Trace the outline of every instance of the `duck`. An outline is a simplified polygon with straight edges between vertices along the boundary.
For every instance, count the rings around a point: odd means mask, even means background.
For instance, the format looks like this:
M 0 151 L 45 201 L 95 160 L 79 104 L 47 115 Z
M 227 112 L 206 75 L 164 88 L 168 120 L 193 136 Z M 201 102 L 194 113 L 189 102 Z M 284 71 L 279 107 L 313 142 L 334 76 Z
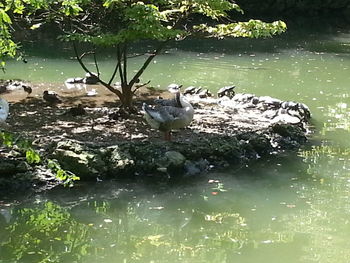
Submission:
M 45 90 L 43 93 L 43 99 L 47 102 L 51 104 L 55 104 L 63 102 L 61 100 L 55 92 L 51 91 L 49 91 Z
M 9 112 L 9 105 L 7 101 L 5 99 L 1 98 L 0 99 L 0 125 L 5 123 L 6 120 L 8 116 Z
M 144 117 L 150 126 L 155 129 L 159 130 L 164 133 L 164 139 L 167 141 L 171 141 L 171 131 L 175 129 L 179 129 L 183 128 L 187 126 L 192 122 L 194 114 L 194 110 L 192 106 L 181 93 L 180 90 L 181 86 L 176 84 L 169 85 L 169 89 L 175 93 L 175 100 L 168 100 L 168 105 L 160 105 L 153 107 L 144 103 L 143 104 L 142 108 L 144 112 Z
M 171 83 L 168 87 L 168 91 L 176 96 L 173 96 L 175 97 L 171 99 L 167 99 L 159 98 L 154 100 L 155 103 L 162 106 L 170 106 L 175 107 L 182 108 L 182 106 L 180 100 L 180 92 L 182 85 L 172 84 Z
M 32 93 L 32 89 L 29 85 L 23 84 L 22 86 L 24 91 L 28 94 L 26 95 L 28 96 Z
M 220 98 L 224 97 L 225 96 L 229 97 L 230 99 L 235 95 L 235 91 L 233 90 L 237 87 L 235 86 L 227 86 L 220 88 L 217 93 L 217 97 Z
M 63 114 L 68 115 L 73 115 L 71 116 L 75 117 L 79 116 L 84 115 L 86 114 L 86 110 L 85 110 L 83 105 L 81 104 L 76 105 L 78 106 L 72 107 Z

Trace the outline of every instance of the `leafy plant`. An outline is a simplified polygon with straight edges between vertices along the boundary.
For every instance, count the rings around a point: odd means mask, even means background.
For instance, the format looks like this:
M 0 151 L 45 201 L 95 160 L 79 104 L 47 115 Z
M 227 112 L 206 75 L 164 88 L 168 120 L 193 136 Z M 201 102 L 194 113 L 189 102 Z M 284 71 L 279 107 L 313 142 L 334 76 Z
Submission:
M 118 96 L 125 110 L 131 112 L 135 110 L 133 106 L 133 98 L 137 89 L 146 84 L 140 84 L 140 77 L 153 60 L 170 41 L 179 41 L 191 36 L 210 38 L 241 37 L 255 38 L 260 37 L 269 37 L 283 32 L 287 29 L 285 23 L 281 21 L 266 23 L 259 20 L 250 20 L 246 22 L 232 22 L 231 11 L 243 12 L 238 5 L 229 0 L 155 0 L 147 1 L 125 0 L 70 0 L 46 1 L 31 0 L 23 1 L 17 0 L 15 1 L 6 1 L 5 4 L 0 4 L 2 10 L 0 14 L 0 34 L 4 35 L 3 40 L 8 42 L 1 44 L 0 56 L 9 56 L 14 57 L 17 47 L 12 40 L 9 28 L 12 22 L 25 18 L 28 28 L 35 29 L 40 28 L 43 24 L 53 22 L 59 26 L 63 33 L 59 39 L 72 43 L 77 60 L 83 69 L 88 73 L 95 76 L 100 83 L 113 93 Z M 98 66 L 97 47 L 110 47 L 114 49 L 115 67 L 108 79 L 102 79 Z M 134 54 L 130 52 L 130 45 L 144 40 L 153 41 L 154 49 L 144 54 Z M 129 60 L 136 56 L 144 56 L 145 60 L 136 71 L 131 74 L 128 70 Z M 84 58 L 88 55 L 92 55 L 95 61 L 96 73 L 85 63 Z M 78 48 L 79 43 L 89 49 Z M 118 78 L 119 85 L 112 85 Z M 0 58 L 4 64 L 4 59 Z
M 43 157 L 34 149 L 31 141 L 24 139 L 19 136 L 15 137 L 13 133 L 2 131 L 0 134 L 0 143 L 6 147 L 15 149 L 24 154 L 26 158 L 27 164 L 43 164 L 47 166 L 56 176 L 56 178 L 63 182 L 64 186 L 73 186 L 74 181 L 81 179 L 73 173 L 69 171 L 62 169 L 60 165 L 56 160 L 48 159 Z

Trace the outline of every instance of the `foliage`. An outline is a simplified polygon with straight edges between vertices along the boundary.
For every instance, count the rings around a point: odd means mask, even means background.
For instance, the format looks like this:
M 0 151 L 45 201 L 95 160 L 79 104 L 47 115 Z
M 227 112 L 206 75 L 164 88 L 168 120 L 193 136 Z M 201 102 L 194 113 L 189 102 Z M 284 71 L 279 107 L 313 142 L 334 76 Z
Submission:
M 13 133 L 2 131 L 0 133 L 0 143 L 5 146 L 9 148 L 14 149 L 24 154 L 29 165 L 30 164 L 39 164 L 41 163 L 45 165 L 55 174 L 57 179 L 61 181 L 66 186 L 73 186 L 74 181 L 81 179 L 73 173 L 69 171 L 62 169 L 58 162 L 55 160 L 44 158 L 33 148 L 32 142 L 19 136 L 15 137 Z
M 69 171 L 67 171 L 61 168 L 61 167 L 57 160 L 49 159 L 47 159 L 47 164 L 48 168 L 56 174 L 56 178 L 63 182 L 65 186 L 69 186 L 72 187 L 74 183 L 74 181 L 81 179 L 73 173 Z
M 246 37 L 250 38 L 267 37 L 284 32 L 286 28 L 285 22 L 280 21 L 265 23 L 259 20 L 250 20 L 246 22 L 230 22 L 231 11 L 243 12 L 238 5 L 229 0 L 155 0 L 147 1 L 125 0 L 94 0 L 90 1 L 84 0 L 68 0 L 48 1 L 30 0 L 18 1 L 7 1 L 2 6 L 0 25 L 2 33 L 10 44 L 5 45 L 6 49 L 12 52 L 0 52 L 2 56 L 6 55 L 15 56 L 16 46 L 11 39 L 11 35 L 9 31 L 9 25 L 14 21 L 25 18 L 27 22 L 27 28 L 35 29 L 40 28 L 43 24 L 54 22 L 59 25 L 63 33 L 60 39 L 64 41 L 68 41 L 73 43 L 77 59 L 84 70 L 88 73 L 96 75 L 101 84 L 118 96 L 125 109 L 131 110 L 133 97 L 137 89 L 142 85 L 138 84 L 141 76 L 152 60 L 165 46 L 170 40 L 182 40 L 189 36 L 222 38 L 227 37 Z M 128 76 L 128 62 L 130 58 L 129 49 L 130 44 L 145 40 L 151 40 L 156 42 L 154 51 L 144 54 L 145 58 L 144 62 L 132 76 Z M 108 80 L 101 80 L 96 54 L 96 46 L 115 48 L 116 64 L 114 71 Z M 89 54 L 93 54 L 97 72 L 93 73 L 84 63 L 83 58 Z M 76 43 L 87 43 L 91 51 L 79 53 Z M 112 83 L 118 74 L 120 85 L 116 87 Z
M 4 260 L 7 262 L 36 262 L 40 263 L 51 262 L 75 262 L 80 259 L 82 255 L 86 254 L 89 243 L 86 237 L 88 227 L 78 223 L 72 219 L 69 213 L 61 207 L 51 202 L 46 202 L 44 205 L 37 208 L 28 208 L 20 209 L 17 213 L 18 219 L 14 223 L 7 227 L 6 232 L 11 233 L 11 238 L 5 241 L 0 243 L 1 250 L 0 261 Z M 71 261 L 65 261 L 69 257 Z
M 32 143 L 28 140 L 24 139 L 19 136 L 16 138 L 14 138 L 14 134 L 12 133 L 2 131 L 1 133 L 0 131 L 0 140 L 2 144 L 10 148 L 14 148 L 19 150 L 19 151 L 24 153 L 27 161 L 30 164 L 37 164 L 41 162 L 41 158 L 38 152 L 33 149 L 32 147 Z

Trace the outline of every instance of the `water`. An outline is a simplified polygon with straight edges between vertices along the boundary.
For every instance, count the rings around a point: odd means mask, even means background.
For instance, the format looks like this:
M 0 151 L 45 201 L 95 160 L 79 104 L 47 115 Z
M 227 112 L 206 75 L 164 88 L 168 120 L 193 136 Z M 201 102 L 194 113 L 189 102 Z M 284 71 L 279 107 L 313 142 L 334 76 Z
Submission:
M 158 57 L 143 77 L 144 81 L 151 80 L 154 86 L 164 87 L 171 82 L 202 86 L 214 90 L 224 85 L 235 84 L 238 91 L 272 96 L 287 100 L 298 100 L 309 105 L 313 114 L 315 133 L 309 144 L 296 154 L 292 153 L 250 164 L 246 167 L 236 167 L 220 172 L 211 172 L 195 182 L 174 185 L 103 182 L 91 185 L 79 185 L 73 189 L 56 190 L 50 193 L 29 197 L 22 194 L 13 200 L 0 201 L 0 263 L 25 262 L 258 262 L 299 262 L 346 263 L 350 258 L 350 157 L 349 142 L 350 120 L 349 109 L 350 57 L 350 30 L 344 29 L 336 31 L 320 31 L 290 32 L 282 37 L 270 40 L 191 41 L 177 44 Z M 69 51 L 44 57 L 45 49 L 38 53 L 36 49 L 28 51 L 28 63 L 10 63 L 5 78 L 22 78 L 37 82 L 61 83 L 66 78 L 81 75 L 82 71 L 69 57 Z M 107 57 L 101 67 L 104 73 L 112 67 L 112 61 Z M 142 58 L 135 58 L 135 64 L 131 65 L 130 72 L 136 68 L 136 64 Z

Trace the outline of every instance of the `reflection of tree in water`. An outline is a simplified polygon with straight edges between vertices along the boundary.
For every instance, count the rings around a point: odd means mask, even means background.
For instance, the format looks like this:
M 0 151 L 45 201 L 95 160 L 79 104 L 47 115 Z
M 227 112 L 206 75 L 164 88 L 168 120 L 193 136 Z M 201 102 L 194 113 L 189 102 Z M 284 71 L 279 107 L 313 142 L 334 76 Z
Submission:
M 63 208 L 49 201 L 34 208 L 24 208 L 15 210 L 11 223 L 6 229 L 8 235 L 0 240 L 0 262 L 82 262 L 86 263 L 99 262 L 109 263 L 114 262 L 256 262 L 262 257 L 276 263 L 276 254 L 292 258 L 304 253 L 306 258 L 311 258 L 310 245 L 321 253 L 330 243 L 325 233 L 327 215 L 323 212 L 325 204 L 320 200 L 312 201 L 312 186 L 306 182 L 298 182 L 295 186 L 299 198 L 307 201 L 312 209 L 306 208 L 291 212 L 291 208 L 285 208 L 275 221 L 260 218 L 258 226 L 251 225 L 252 218 L 244 216 L 246 212 L 237 204 L 229 190 L 227 196 L 224 183 L 218 182 L 189 191 L 169 189 L 169 192 L 143 196 L 134 192 L 123 192 L 117 196 L 108 196 L 105 191 L 102 197 L 93 195 L 64 202 L 71 208 Z M 322 192 L 317 192 L 320 198 L 329 198 Z M 265 211 L 267 218 L 271 211 Z M 311 152 L 308 156 L 318 156 Z M 309 157 L 305 157 L 305 161 L 310 161 Z M 312 167 L 308 170 L 311 174 Z M 331 220 L 336 215 L 331 215 Z
M 19 209 L 15 215 L 16 221 L 9 225 L 5 230 L 9 237 L 0 244 L 0 262 L 31 262 L 36 263 L 43 262 L 73 262 L 80 259 L 86 252 L 88 248 L 88 230 L 87 226 L 78 223 L 72 219 L 67 211 L 51 202 L 48 202 L 37 208 L 27 208 Z
M 238 213 L 218 212 L 210 211 L 206 209 L 189 209 L 182 207 L 180 203 L 169 204 L 169 208 L 156 207 L 148 201 L 125 200 L 116 199 L 108 201 L 91 201 L 83 202 L 73 207 L 70 211 L 50 202 L 44 204 L 34 208 L 26 208 L 18 209 L 14 214 L 14 222 L 6 227 L 7 238 L 0 243 L 0 262 L 98 262 L 149 261 L 161 262 L 176 261 L 180 258 L 192 258 L 191 262 L 199 262 L 210 259 L 218 262 L 240 249 L 247 240 L 247 227 L 244 219 Z

